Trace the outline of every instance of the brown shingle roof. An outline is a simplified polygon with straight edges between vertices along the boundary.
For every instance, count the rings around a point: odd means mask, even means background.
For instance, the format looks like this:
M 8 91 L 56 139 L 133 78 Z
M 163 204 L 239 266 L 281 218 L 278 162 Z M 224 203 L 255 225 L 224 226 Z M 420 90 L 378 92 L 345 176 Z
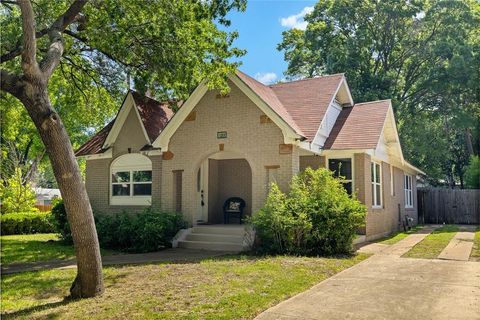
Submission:
M 171 102 L 159 102 L 151 98 L 142 95 L 136 91 L 130 90 L 140 115 L 142 121 L 151 143 L 155 140 L 174 114 L 170 107 Z M 113 120 L 96 134 L 76 151 L 75 156 L 82 156 L 102 153 L 106 151 L 102 147 L 115 121 Z
M 335 92 L 343 78 L 343 74 L 337 74 L 326 76 L 270 85 L 270 88 L 274 91 L 276 95 L 295 122 L 301 129 L 305 136 L 310 142 L 314 139 L 323 118 L 331 101 L 334 97 Z
M 76 156 L 82 156 L 102 153 L 106 151 L 106 149 L 102 149 L 103 144 L 111 129 L 113 127 L 114 121 L 112 121 L 108 124 L 78 149 L 75 153 Z
M 131 91 L 133 97 L 141 118 L 147 133 L 152 143 L 155 140 L 171 118 L 174 114 L 173 110 L 170 107 L 171 102 L 159 102 L 151 98 L 142 95 L 135 91 Z
M 324 149 L 372 149 L 376 148 L 381 134 L 390 104 L 390 100 L 383 100 L 371 102 L 361 103 L 357 104 L 353 107 L 344 107 L 340 113 L 332 130 L 324 145 Z
M 282 103 L 278 98 L 273 90 L 269 87 L 261 83 L 240 71 L 237 69 L 237 76 L 248 86 L 267 104 L 272 108 L 274 112 L 280 116 L 295 132 L 303 136 L 304 135 L 301 129 L 293 119 Z

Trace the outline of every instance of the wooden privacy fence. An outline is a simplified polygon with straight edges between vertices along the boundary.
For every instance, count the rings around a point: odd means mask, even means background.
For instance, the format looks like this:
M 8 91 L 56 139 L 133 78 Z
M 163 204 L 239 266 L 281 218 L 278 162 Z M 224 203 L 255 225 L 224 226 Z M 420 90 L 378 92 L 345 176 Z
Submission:
M 433 188 L 418 188 L 418 201 L 419 221 L 424 223 L 441 224 L 480 224 L 480 190 L 451 189 Z
M 36 208 L 43 212 L 47 211 L 51 211 L 51 210 L 53 206 L 51 205 L 35 205 Z

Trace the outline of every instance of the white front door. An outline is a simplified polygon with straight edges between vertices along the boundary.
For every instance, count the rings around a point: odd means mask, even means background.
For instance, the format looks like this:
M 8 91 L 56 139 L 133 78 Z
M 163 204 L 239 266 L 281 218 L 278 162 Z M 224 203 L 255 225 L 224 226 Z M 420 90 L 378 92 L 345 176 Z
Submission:
M 204 222 L 204 223 L 208 222 L 208 168 L 209 162 L 207 158 L 201 164 L 197 173 L 197 186 L 196 184 L 197 192 L 197 200 L 198 204 L 197 215 L 197 222 Z

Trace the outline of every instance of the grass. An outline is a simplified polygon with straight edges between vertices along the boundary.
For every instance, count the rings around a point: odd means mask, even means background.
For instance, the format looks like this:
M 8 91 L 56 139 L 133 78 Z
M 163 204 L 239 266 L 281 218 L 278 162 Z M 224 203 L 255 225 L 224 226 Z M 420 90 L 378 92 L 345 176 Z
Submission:
M 406 238 L 407 237 L 411 234 L 415 233 L 419 230 L 423 228 L 423 226 L 416 226 L 411 229 L 405 232 L 399 232 L 395 233 L 388 237 L 380 241 L 379 242 L 379 243 L 388 245 L 392 245 Z
M 416 245 L 409 251 L 402 257 L 433 259 L 438 257 L 438 256 L 447 245 L 454 236 L 458 230 L 458 226 L 452 225 L 446 225 L 439 228 L 435 229 L 432 233 L 428 235 L 420 242 Z
M 475 261 L 480 261 L 480 229 L 479 227 L 475 233 L 475 234 L 473 246 L 470 256 L 470 260 Z
M 356 256 L 324 258 L 291 257 L 287 256 L 269 257 L 233 256 L 179 264 L 155 264 L 136 266 L 104 267 L 105 284 L 106 292 L 101 296 L 96 298 L 70 301 L 64 299 L 76 273 L 74 269 L 53 270 L 2 276 L 2 318 L 35 319 L 45 318 L 74 319 L 244 319 L 253 318 L 262 311 L 365 259 L 367 255 L 361 254 Z
M 0 237 L 1 245 L 0 255 L 2 265 L 6 265 L 14 263 L 20 263 L 46 261 L 56 259 L 67 259 L 74 258 L 74 249 L 72 245 L 66 244 L 59 240 L 58 234 L 48 233 L 50 234 L 9 235 Z M 113 254 L 114 251 L 102 250 L 103 255 Z

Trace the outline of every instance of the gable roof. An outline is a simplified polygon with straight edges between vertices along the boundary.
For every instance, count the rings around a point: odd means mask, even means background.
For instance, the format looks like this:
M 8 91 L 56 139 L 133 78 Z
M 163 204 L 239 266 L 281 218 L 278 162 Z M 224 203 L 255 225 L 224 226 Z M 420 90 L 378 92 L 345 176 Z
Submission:
M 155 140 L 174 114 L 170 107 L 172 101 L 164 102 L 160 102 L 148 97 L 144 96 L 137 92 L 132 90 L 129 90 L 120 109 L 115 118 L 89 140 L 78 149 L 75 153 L 76 156 L 83 156 L 103 153 L 109 148 L 104 146 L 106 140 L 113 128 L 115 123 L 123 109 L 123 105 L 130 94 L 133 99 L 134 105 L 135 106 L 150 143 Z
M 295 122 L 301 129 L 305 136 L 310 142 L 314 139 L 319 128 L 320 124 L 344 77 L 343 73 L 333 75 L 307 79 L 290 82 L 275 84 L 270 86 L 276 95 Z
M 324 149 L 374 149 L 377 147 L 391 103 L 390 99 L 356 104 L 352 107 L 343 107 L 324 145 Z

